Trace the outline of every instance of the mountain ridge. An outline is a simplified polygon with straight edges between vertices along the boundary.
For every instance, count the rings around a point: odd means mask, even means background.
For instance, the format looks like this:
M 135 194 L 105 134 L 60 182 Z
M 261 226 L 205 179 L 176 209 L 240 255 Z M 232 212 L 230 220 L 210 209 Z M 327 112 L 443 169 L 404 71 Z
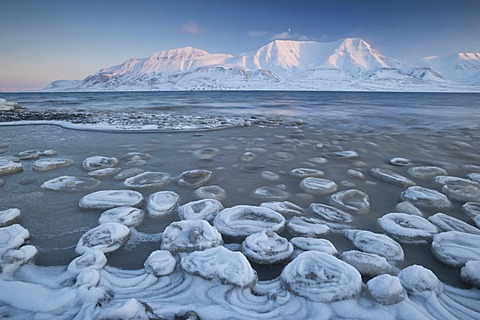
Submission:
M 468 53 L 452 55 L 447 57 L 431 57 L 413 65 L 383 55 L 368 43 L 360 38 L 346 38 L 332 42 L 324 43 L 313 41 L 275 40 L 261 47 L 257 51 L 236 56 L 220 53 L 210 53 L 204 50 L 192 47 L 177 48 L 158 52 L 146 58 L 129 59 L 118 65 L 102 69 L 82 80 L 61 80 L 52 82 L 44 91 L 98 91 L 205 90 L 272 90 L 369 91 L 480 91 L 480 53 Z

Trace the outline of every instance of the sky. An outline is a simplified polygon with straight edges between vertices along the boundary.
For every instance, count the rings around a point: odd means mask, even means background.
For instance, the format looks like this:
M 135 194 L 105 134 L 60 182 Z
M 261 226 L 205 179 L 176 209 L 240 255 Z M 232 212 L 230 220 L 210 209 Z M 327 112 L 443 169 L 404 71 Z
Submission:
M 361 37 L 384 55 L 412 63 L 428 56 L 438 56 L 460 52 L 480 52 L 480 0 L 289 0 L 127 0 L 0 0 L 0 90 L 38 89 L 47 86 L 51 81 L 62 79 L 83 79 L 103 68 L 119 64 L 130 58 L 143 58 L 163 50 L 191 46 L 213 53 L 226 53 L 234 55 L 254 51 L 275 39 L 308 40 L 327 42 L 349 37 Z

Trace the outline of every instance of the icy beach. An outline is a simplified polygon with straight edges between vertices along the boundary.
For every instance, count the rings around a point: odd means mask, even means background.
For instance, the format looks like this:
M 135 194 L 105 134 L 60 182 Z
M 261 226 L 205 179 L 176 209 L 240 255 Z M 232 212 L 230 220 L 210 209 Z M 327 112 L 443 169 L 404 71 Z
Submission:
M 478 108 L 468 114 L 437 109 L 387 109 L 377 114 L 378 105 L 369 110 L 358 110 L 358 116 L 338 109 L 336 114 L 321 111 L 291 106 L 297 113 L 285 115 L 287 105 L 261 113 L 173 113 L 160 115 L 145 108 L 133 116 L 129 113 L 86 110 L 43 110 L 32 108 L 19 112 L 3 113 L 0 132 L 0 317 L 15 319 L 438 319 L 480 319 L 480 178 L 480 135 Z M 72 121 L 74 112 L 85 117 L 83 122 Z M 65 114 L 63 119 L 48 118 L 50 114 Z M 408 95 L 398 101 L 411 101 Z M 417 106 L 430 103 L 424 99 Z

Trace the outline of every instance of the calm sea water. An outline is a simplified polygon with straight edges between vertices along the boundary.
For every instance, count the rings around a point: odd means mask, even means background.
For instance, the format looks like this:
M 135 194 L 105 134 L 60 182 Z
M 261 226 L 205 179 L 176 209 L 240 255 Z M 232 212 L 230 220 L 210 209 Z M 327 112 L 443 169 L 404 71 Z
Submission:
M 438 129 L 449 128 L 478 127 L 480 122 L 480 93 L 404 93 L 318 92 L 253 92 L 221 91 L 219 92 L 134 92 L 84 93 L 2 93 L 0 96 L 10 101 L 16 101 L 30 110 L 79 111 L 100 112 L 98 111 L 139 112 L 180 114 L 223 115 L 249 115 L 299 117 L 324 126 L 337 127 L 344 129 L 356 129 L 360 127 L 405 129 L 420 128 Z

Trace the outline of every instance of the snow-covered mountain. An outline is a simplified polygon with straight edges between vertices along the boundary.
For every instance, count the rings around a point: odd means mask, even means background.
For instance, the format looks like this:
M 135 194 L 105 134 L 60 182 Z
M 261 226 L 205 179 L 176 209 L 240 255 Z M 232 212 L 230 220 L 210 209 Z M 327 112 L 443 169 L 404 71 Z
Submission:
M 234 56 L 227 54 L 212 54 L 204 50 L 188 47 L 159 52 L 147 58 L 137 59 L 130 59 L 119 65 L 103 69 L 83 80 L 77 81 L 59 80 L 50 84 L 45 90 L 52 91 L 100 91 L 123 90 L 370 90 L 393 91 L 480 91 L 480 54 L 462 54 L 452 57 L 427 59 L 416 65 L 409 65 L 401 61 L 382 55 L 362 39 L 348 38 L 328 43 L 309 41 L 275 40 L 260 48 L 256 52 Z

